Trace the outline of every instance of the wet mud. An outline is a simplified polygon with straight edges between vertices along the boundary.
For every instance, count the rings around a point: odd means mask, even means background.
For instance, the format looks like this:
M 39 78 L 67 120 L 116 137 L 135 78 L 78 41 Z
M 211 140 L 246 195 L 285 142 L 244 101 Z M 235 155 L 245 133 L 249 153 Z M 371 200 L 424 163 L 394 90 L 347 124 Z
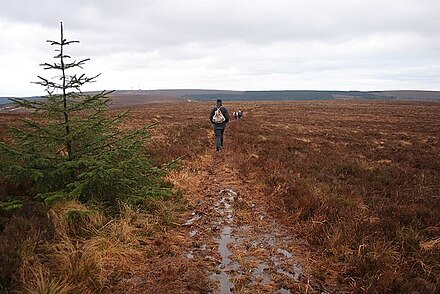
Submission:
M 251 223 L 244 223 L 236 220 L 235 204 L 243 200 L 239 195 L 239 191 L 233 188 L 224 188 L 217 192 L 214 199 L 199 204 L 211 207 L 212 212 L 203 214 L 194 211 L 184 225 L 191 227 L 187 235 L 193 239 L 193 246 L 186 254 L 187 259 L 202 258 L 212 263 L 212 269 L 209 275 L 211 280 L 216 284 L 217 289 L 214 293 L 226 294 L 245 289 L 251 290 L 270 291 L 276 293 L 292 293 L 291 286 L 302 278 L 304 271 L 303 267 L 299 264 L 290 248 L 297 241 L 280 230 L 280 225 L 273 221 L 255 204 L 249 205 L 249 210 L 254 216 Z M 205 243 L 199 239 L 205 239 Z M 206 240 L 208 236 L 212 237 Z

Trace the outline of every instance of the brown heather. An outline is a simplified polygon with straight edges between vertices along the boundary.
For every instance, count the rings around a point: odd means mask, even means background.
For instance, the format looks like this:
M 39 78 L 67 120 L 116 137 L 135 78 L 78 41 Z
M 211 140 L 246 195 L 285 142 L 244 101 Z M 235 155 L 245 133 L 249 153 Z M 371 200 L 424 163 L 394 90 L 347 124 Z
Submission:
M 231 111 L 240 108 L 244 110 L 244 120 L 230 122 L 225 134 L 225 152 L 219 157 L 227 162 L 231 174 L 250 191 L 237 208 L 237 217 L 244 223 L 250 218 L 245 209 L 251 201 L 259 201 L 280 224 L 288 227 L 292 235 L 303 240 L 309 280 L 296 286 L 298 292 L 314 292 L 308 281 L 314 281 L 337 293 L 439 293 L 440 286 L 440 103 L 392 101 L 298 101 L 294 102 L 233 102 L 224 104 Z M 158 124 L 147 147 L 152 159 L 159 165 L 181 156 L 181 167 L 168 177 L 183 194 L 166 201 L 153 200 L 146 204 L 151 214 L 124 207 L 121 217 L 108 219 L 94 209 L 75 202 L 61 203 L 50 209 L 48 222 L 41 207 L 33 219 L 23 211 L 12 216 L 2 216 L 1 244 L 12 238 L 12 219 L 20 219 L 14 226 L 30 230 L 22 248 L 17 270 L 8 274 L 28 293 L 94 293 L 98 292 L 155 293 L 206 293 L 214 288 L 205 271 L 207 265 L 181 258 L 189 243 L 187 232 L 177 225 L 203 195 L 199 193 L 210 186 L 206 179 L 216 159 L 212 132 L 208 117 L 211 104 L 182 102 L 143 105 L 135 108 L 123 127 L 136 128 L 154 122 Z M 0 138 L 6 139 L 4 131 L 17 119 L 16 115 L 0 114 Z M 24 187 L 3 187 L 1 195 Z M 243 287 L 237 282 L 237 293 L 252 293 Z M 53 227 L 44 233 L 37 223 Z M 184 121 L 180 121 L 178 113 L 188 113 Z M 18 254 L 9 247 L 11 254 Z
M 231 110 L 241 107 L 246 112 L 244 121 L 232 121 L 226 132 L 227 160 L 235 166 L 240 177 L 259 189 L 259 197 L 263 198 L 273 215 L 291 227 L 292 233 L 306 239 L 315 258 L 311 260 L 314 276 L 349 292 L 391 293 L 438 293 L 440 287 L 440 104 L 419 102 L 387 102 L 353 101 L 305 102 L 246 102 L 225 104 Z M 206 115 L 209 105 L 193 103 L 174 107 L 164 105 L 161 110 L 155 110 L 163 124 L 160 136 L 168 139 L 155 151 L 167 160 L 177 156 L 187 156 L 191 161 L 205 148 L 213 148 L 212 137 L 206 142 L 211 127 L 206 122 Z M 172 121 L 173 113 L 179 110 L 194 113 L 186 122 Z

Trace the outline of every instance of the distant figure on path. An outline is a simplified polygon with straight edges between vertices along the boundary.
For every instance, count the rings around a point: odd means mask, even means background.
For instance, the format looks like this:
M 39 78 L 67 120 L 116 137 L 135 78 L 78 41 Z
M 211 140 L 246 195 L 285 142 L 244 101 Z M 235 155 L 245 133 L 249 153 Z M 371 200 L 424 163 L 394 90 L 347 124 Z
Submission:
M 243 113 L 240 108 L 237 113 L 238 119 L 242 119 Z
M 222 100 L 218 99 L 216 102 L 216 107 L 213 108 L 210 113 L 210 120 L 213 125 L 214 129 L 216 144 L 216 150 L 219 151 L 223 148 L 223 137 L 224 131 L 228 122 L 229 122 L 230 117 L 228 111 L 222 104 Z

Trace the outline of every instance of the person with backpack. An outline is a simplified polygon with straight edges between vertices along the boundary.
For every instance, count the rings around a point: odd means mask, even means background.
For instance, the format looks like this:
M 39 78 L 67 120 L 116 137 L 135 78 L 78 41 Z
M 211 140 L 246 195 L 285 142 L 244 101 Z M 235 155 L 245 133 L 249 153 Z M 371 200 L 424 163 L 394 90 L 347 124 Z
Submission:
M 243 113 L 241 109 L 239 109 L 237 113 L 238 119 L 242 119 L 243 115 Z
M 216 150 L 219 151 L 223 148 L 223 137 L 224 131 L 228 122 L 229 122 L 230 117 L 227 109 L 222 105 L 222 101 L 221 99 L 217 99 L 216 103 L 216 107 L 213 108 L 210 113 L 210 120 L 213 125 L 214 129 L 216 144 Z

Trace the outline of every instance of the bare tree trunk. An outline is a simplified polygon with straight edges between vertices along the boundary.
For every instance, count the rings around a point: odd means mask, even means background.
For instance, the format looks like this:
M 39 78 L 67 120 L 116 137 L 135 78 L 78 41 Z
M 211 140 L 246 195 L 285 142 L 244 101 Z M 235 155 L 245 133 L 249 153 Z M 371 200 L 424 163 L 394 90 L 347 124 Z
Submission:
M 64 44 L 65 42 L 63 34 L 63 24 L 61 21 L 61 31 L 60 54 L 60 58 L 62 73 L 62 80 L 63 88 L 62 86 L 63 96 L 63 110 L 66 135 L 66 143 L 65 141 L 67 151 L 67 155 L 70 160 L 73 156 L 72 151 L 72 143 L 70 137 L 69 139 L 70 134 L 69 115 L 67 107 L 66 81 L 65 68 L 64 58 L 63 54 Z

